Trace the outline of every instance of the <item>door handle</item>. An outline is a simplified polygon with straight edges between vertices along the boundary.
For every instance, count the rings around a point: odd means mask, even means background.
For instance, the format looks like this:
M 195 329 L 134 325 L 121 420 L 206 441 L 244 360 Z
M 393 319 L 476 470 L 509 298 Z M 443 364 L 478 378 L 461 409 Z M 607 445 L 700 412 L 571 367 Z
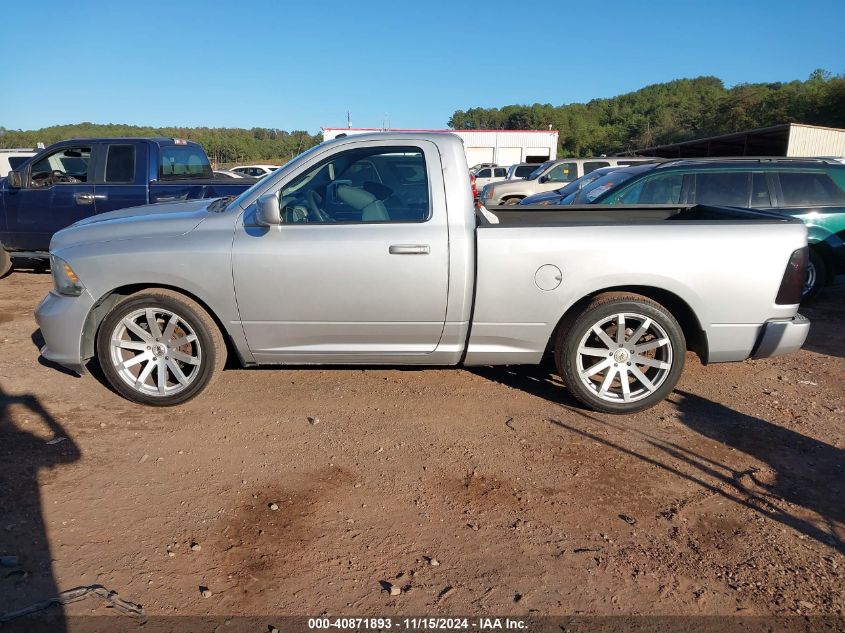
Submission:
M 414 244 L 396 244 L 389 247 L 389 253 L 396 255 L 426 255 L 430 253 L 430 245 Z
M 81 205 L 86 205 L 94 203 L 95 198 L 94 194 L 84 193 L 74 193 L 74 198 L 77 203 Z

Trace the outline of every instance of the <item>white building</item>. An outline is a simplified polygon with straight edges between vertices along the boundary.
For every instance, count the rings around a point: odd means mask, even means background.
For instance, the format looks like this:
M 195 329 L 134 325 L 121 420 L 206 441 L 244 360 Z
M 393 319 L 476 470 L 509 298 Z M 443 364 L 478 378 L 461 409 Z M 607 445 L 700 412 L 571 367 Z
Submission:
M 481 163 L 493 163 L 503 166 L 524 162 L 539 163 L 556 158 L 558 139 L 558 131 L 554 130 L 449 130 L 391 129 L 392 132 L 446 132 L 455 134 L 463 140 L 468 165 L 472 166 Z M 323 141 L 333 139 L 341 135 L 348 135 L 386 131 L 378 128 L 322 128 Z

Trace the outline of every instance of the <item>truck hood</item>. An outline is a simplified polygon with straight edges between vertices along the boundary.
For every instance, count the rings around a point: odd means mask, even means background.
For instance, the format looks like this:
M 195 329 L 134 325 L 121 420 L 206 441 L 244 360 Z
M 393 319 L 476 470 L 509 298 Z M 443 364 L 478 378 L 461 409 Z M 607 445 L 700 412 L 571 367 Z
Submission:
M 530 205 L 556 205 L 560 204 L 563 198 L 557 189 L 550 191 L 532 195 L 525 198 L 519 204 Z
M 526 183 L 531 182 L 524 179 L 514 180 L 497 181 L 486 185 L 491 193 L 502 194 L 513 192 L 522 192 L 526 187 Z
M 200 199 L 171 203 L 163 203 L 127 208 L 101 214 L 84 219 L 54 234 L 50 246 L 51 251 L 84 243 L 90 243 L 149 237 L 171 237 L 184 234 L 196 228 L 208 215 L 207 207 L 215 199 Z

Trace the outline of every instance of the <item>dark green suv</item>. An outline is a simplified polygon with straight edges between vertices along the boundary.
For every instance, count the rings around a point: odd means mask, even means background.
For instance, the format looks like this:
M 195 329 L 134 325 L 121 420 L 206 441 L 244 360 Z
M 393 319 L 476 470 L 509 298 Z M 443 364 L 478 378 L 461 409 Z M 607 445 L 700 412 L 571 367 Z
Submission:
M 802 299 L 810 299 L 837 274 L 845 273 L 845 165 L 834 159 L 792 158 L 710 158 L 706 159 L 684 159 L 662 163 L 596 198 L 593 204 L 699 204 L 740 207 L 773 211 L 801 218 L 807 226 L 810 249 L 810 265 Z

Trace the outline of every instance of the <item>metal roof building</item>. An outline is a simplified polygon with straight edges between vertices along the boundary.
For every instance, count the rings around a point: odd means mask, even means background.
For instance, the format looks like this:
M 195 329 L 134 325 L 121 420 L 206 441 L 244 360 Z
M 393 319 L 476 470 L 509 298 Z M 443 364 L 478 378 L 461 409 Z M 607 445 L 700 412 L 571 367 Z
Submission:
M 687 158 L 717 156 L 774 156 L 797 157 L 838 157 L 845 156 L 845 129 L 832 128 L 793 123 L 779 125 L 717 136 L 634 150 L 617 155 L 639 155 L 672 158 Z
M 384 130 L 379 128 L 322 128 L 323 140 L 330 140 L 339 136 L 383 131 L 402 132 L 446 132 L 455 134 L 463 140 L 469 166 L 489 162 L 504 166 L 522 162 L 539 163 L 556 158 L 558 141 L 558 130 L 503 130 L 397 129 Z

